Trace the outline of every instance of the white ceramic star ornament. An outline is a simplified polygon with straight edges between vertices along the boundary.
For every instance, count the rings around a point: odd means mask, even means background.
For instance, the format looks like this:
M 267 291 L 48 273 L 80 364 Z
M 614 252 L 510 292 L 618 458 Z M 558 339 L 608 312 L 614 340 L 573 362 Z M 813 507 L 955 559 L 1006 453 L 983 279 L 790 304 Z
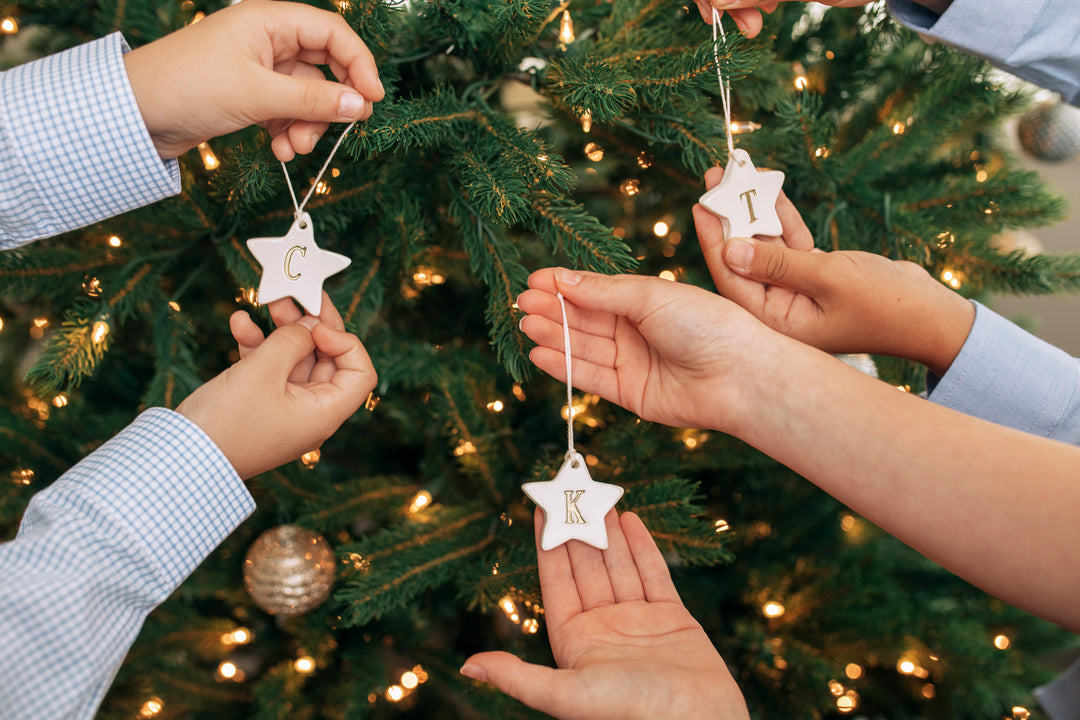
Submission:
M 729 153 L 729 160 L 721 182 L 701 196 L 699 202 L 707 209 L 721 218 L 724 227 L 725 237 L 780 236 L 783 231 L 776 209 L 776 204 L 784 179 L 784 173 L 777 171 L 757 171 L 745 149 L 735 149 Z
M 284 237 L 250 238 L 246 244 L 263 269 L 262 277 L 257 291 L 259 303 L 265 304 L 286 297 L 294 297 L 310 315 L 318 316 L 321 309 L 323 283 L 326 278 L 344 269 L 352 262 L 348 257 L 319 248 L 315 242 L 312 222 L 309 213 L 302 213 Z
M 734 147 L 730 106 L 730 89 L 720 68 L 718 33 L 724 33 L 720 13 L 714 7 L 712 17 L 715 62 L 724 112 L 729 158 L 724 175 L 720 183 L 700 197 L 699 203 L 722 220 L 725 237 L 750 237 L 755 235 L 780 236 L 783 231 L 776 209 L 776 202 L 784 180 L 784 173 L 777 171 L 758 172 L 746 151 Z
M 625 492 L 621 486 L 593 481 L 583 458 L 574 447 L 573 432 L 572 387 L 570 340 L 565 304 L 562 294 L 558 293 L 562 314 L 567 383 L 567 424 L 568 448 L 565 461 L 552 480 L 524 484 L 522 488 L 526 495 L 545 511 L 540 545 L 542 550 L 550 550 L 572 539 L 576 539 L 603 550 L 609 546 L 604 518 Z
M 263 272 L 257 293 L 259 302 L 264 304 L 286 297 L 291 297 L 298 301 L 310 315 L 318 316 L 321 310 L 322 286 L 326 278 L 341 271 L 352 262 L 347 256 L 323 250 L 315 243 L 313 225 L 309 214 L 303 211 L 340 146 L 357 121 L 353 121 L 341 133 L 311 185 L 302 202 L 298 203 L 285 162 L 281 165 L 295 210 L 293 225 L 284 237 L 255 238 L 247 240 L 247 246 L 263 268 Z
M 572 539 L 579 540 L 600 549 L 608 548 L 608 540 L 604 518 L 625 492 L 621 486 L 593 481 L 588 471 L 584 459 L 577 451 L 567 458 L 552 481 L 527 483 L 522 486 L 523 491 L 538 505 L 543 508 L 545 518 L 541 538 L 541 548 L 546 551 L 554 548 Z

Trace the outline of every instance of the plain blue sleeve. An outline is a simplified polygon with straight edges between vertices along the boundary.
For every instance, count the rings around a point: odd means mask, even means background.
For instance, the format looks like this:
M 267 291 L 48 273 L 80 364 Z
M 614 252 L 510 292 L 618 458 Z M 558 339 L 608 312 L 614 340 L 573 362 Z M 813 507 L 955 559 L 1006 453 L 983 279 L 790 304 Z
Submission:
M 1033 336 L 981 304 L 975 303 L 976 319 L 965 343 L 943 378 L 928 377 L 929 400 L 967 414 L 1041 436 L 1080 445 L 1080 362 L 1063 351 Z
M 1080 106 L 1080 4 L 1074 0 L 1030 0 L 1020 3 L 1008 0 L 955 0 L 940 17 L 909 0 L 888 0 L 889 12 L 900 22 L 925 36 L 961 49 L 986 60 L 1008 72 L 1043 87 L 1056 91 L 1069 103 Z
M 0 250 L 75 229 L 177 194 L 181 188 L 177 161 L 163 161 L 154 147 L 132 91 L 122 57 L 128 47 L 119 32 L 0 73 Z
M 146 617 L 255 509 L 253 499 L 225 456 L 202 430 L 175 411 L 154 407 L 32 499 L 15 539 L 0 545 L 0 634 L 5 650 L 0 655 L 0 714 L 5 720 L 92 719 Z

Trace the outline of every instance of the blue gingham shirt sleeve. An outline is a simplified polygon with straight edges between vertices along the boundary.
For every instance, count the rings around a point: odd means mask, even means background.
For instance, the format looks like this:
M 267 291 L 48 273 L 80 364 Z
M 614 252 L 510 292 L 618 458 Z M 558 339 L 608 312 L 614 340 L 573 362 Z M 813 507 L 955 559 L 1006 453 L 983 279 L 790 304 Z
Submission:
M 204 432 L 177 412 L 154 407 L 32 499 L 15 540 L 0 545 L 0 633 L 5 651 L 0 654 L 0 714 L 7 720 L 92 718 L 149 611 L 162 602 L 254 509 L 254 501 L 226 458 Z
M 1021 3 L 1010 0 L 954 0 L 945 12 L 940 16 L 909 0 L 888 0 L 889 11 L 898 21 L 928 37 L 959 48 L 984 59 L 1012 74 L 1061 94 L 1066 102 L 1080 106 L 1080 4 L 1074 0 L 1031 0 Z
M 0 251 L 76 228 L 167 198 L 181 190 L 177 161 L 163 161 L 155 150 L 127 76 L 122 55 L 129 49 L 119 32 L 0 73 Z

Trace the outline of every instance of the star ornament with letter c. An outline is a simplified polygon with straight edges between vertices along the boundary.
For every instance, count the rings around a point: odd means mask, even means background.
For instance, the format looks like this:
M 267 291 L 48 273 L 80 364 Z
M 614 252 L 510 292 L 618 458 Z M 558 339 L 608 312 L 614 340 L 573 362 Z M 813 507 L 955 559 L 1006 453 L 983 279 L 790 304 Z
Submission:
M 541 536 L 541 550 L 550 550 L 572 539 L 579 540 L 602 550 L 609 546 L 604 518 L 625 492 L 619 485 L 596 482 L 592 480 L 583 457 L 575 451 L 563 464 L 552 481 L 525 483 L 522 488 L 526 495 L 544 510 L 544 525 Z
M 291 297 L 298 301 L 310 315 L 318 316 L 321 309 L 323 283 L 326 278 L 341 271 L 351 263 L 350 257 L 320 249 L 314 241 L 313 225 L 309 213 L 302 213 L 284 237 L 250 238 L 246 244 L 263 269 L 262 277 L 257 291 L 259 303 L 264 304 L 286 297 Z
M 736 149 L 731 154 L 721 182 L 699 198 L 699 203 L 721 219 L 724 227 L 725 237 L 750 237 L 757 235 L 777 237 L 782 235 L 783 229 L 775 207 L 784 179 L 784 173 L 777 171 L 757 171 L 746 150 Z

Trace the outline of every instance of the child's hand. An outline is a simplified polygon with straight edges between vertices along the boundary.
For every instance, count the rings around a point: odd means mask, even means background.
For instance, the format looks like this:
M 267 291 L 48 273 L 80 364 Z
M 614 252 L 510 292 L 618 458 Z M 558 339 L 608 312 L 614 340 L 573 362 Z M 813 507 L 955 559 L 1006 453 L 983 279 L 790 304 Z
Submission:
M 174 158 L 205 140 L 258 123 L 271 133 L 273 152 L 282 162 L 311 151 L 330 122 L 348 122 L 371 115 L 371 104 L 385 95 L 370 51 L 339 14 L 296 3 L 245 0 L 125 55 L 125 64 L 139 107 L 158 152 L 165 159 Z M 317 65 L 328 65 L 339 82 L 327 81 Z
M 528 705 L 561 720 L 683 718 L 722 718 L 729 720 L 749 718 L 745 702 L 726 665 L 703 630 L 682 604 L 663 558 L 640 518 L 628 512 L 619 517 L 613 509 L 605 518 L 610 546 L 604 552 L 573 540 L 546 553 L 538 548 L 542 514 L 538 509 L 536 517 L 539 574 L 549 638 L 558 669 L 529 664 L 505 652 L 483 652 L 468 659 L 460 672 L 469 677 L 486 681 Z
M 176 409 L 202 428 L 216 443 L 243 479 L 276 467 L 320 446 L 364 401 L 376 385 L 377 376 L 365 349 L 355 336 L 344 331 L 340 316 L 324 293 L 322 317 L 302 316 L 288 298 L 271 304 L 271 312 L 280 327 L 266 338 L 244 312 L 235 313 L 230 323 L 240 347 L 241 359 L 234 365 L 199 388 Z
M 697 232 L 707 264 L 721 294 L 741 305 L 773 329 L 829 352 L 865 352 L 907 358 L 925 364 L 933 373 L 944 375 L 965 341 L 975 318 L 972 304 L 934 279 L 916 263 L 893 261 L 872 253 L 848 251 L 823 252 L 815 249 L 812 236 L 795 207 L 782 192 L 776 204 L 784 233 L 780 239 L 725 239 L 721 221 L 699 204 L 693 210 Z M 713 168 L 705 175 L 708 188 L 716 185 L 723 176 L 723 169 Z
M 770 381 L 757 372 L 757 357 L 793 342 L 774 332 L 732 302 L 700 288 L 656 278 L 630 275 L 611 276 L 551 267 L 531 274 L 528 289 L 518 297 L 518 306 L 528 315 L 521 320 L 521 329 L 538 345 L 529 354 L 534 365 L 559 380 L 566 381 L 561 309 L 556 293 L 561 292 L 566 300 L 567 317 L 571 330 L 573 383 L 577 389 L 607 398 L 645 419 L 679 427 L 705 427 L 735 434 L 736 425 L 746 422 L 762 382 Z

